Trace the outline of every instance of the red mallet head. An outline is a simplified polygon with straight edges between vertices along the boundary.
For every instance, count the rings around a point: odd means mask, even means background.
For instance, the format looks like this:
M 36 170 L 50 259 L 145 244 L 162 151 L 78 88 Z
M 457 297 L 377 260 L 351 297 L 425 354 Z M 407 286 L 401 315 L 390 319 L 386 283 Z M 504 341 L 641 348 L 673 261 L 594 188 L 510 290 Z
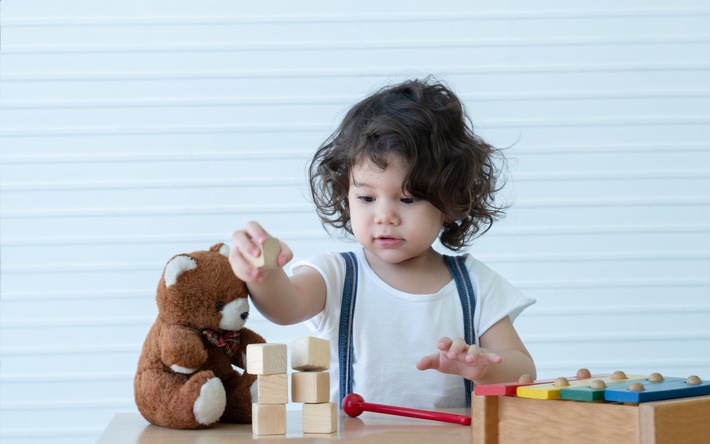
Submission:
M 347 415 L 351 417 L 356 417 L 362 414 L 364 410 L 361 405 L 364 401 L 363 397 L 355 393 L 351 393 L 343 399 L 342 408 Z

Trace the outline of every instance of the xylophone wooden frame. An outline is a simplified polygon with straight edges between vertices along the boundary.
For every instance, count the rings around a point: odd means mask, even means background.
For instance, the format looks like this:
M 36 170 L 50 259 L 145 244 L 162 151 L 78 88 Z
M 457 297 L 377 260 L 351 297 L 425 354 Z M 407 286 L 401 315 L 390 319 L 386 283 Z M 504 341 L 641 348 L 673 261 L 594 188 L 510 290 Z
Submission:
M 705 443 L 710 437 L 710 396 L 702 396 L 643 403 L 633 405 L 616 403 L 529 399 L 512 396 L 480 396 L 473 393 L 472 398 L 472 444 L 504 444 L 530 442 L 538 444 L 568 442 L 592 444 L 623 443 L 664 444 Z

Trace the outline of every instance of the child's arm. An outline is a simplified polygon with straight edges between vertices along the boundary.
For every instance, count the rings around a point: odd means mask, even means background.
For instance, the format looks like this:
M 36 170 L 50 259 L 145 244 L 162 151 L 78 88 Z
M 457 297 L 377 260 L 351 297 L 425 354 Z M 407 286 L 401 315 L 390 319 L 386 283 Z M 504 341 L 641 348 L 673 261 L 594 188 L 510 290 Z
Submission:
M 292 259 L 292 252 L 286 244 L 281 241 L 281 250 L 277 257 L 277 267 L 256 268 L 243 256 L 242 250 L 255 257 L 260 254 L 260 247 L 269 235 L 257 222 L 249 222 L 243 230 L 237 231 L 232 235 L 233 246 L 230 252 L 229 260 L 235 275 L 247 283 L 251 298 L 256 308 L 270 321 L 282 325 L 290 325 L 309 319 L 324 309 L 326 293 L 325 283 L 319 273 L 311 267 L 302 267 L 297 274 L 289 278 L 282 267 Z
M 480 337 L 480 346 L 466 344 L 463 339 L 442 338 L 437 345 L 439 352 L 422 358 L 417 364 L 419 370 L 435 369 L 443 373 L 457 374 L 473 381 L 478 384 L 485 384 L 517 381 L 521 375 L 527 374 L 536 379 L 536 368 L 532 358 L 518 335 L 509 318 L 505 317 L 490 328 Z

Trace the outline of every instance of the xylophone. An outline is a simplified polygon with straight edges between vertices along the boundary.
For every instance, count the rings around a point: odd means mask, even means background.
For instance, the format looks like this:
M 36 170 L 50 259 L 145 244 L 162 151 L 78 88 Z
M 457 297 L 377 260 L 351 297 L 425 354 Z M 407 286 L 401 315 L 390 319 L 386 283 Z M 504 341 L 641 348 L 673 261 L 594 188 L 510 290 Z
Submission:
M 580 369 L 575 376 L 534 381 L 524 376 L 517 382 L 475 386 L 472 403 L 472 430 L 474 443 L 497 444 L 524 442 L 546 443 L 559 442 L 590 443 L 691 443 L 710 442 L 710 381 L 704 381 L 695 375 L 687 378 L 665 377 L 657 373 L 649 375 L 628 375 L 620 371 L 609 374 L 592 374 L 586 369 Z

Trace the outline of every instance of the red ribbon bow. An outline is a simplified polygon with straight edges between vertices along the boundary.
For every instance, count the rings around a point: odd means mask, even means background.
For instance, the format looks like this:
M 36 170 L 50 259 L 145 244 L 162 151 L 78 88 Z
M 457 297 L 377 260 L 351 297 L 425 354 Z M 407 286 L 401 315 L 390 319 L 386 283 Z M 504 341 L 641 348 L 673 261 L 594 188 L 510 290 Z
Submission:
M 222 332 L 211 329 L 206 329 L 201 332 L 207 339 L 210 342 L 218 347 L 223 348 L 225 353 L 229 357 L 235 356 L 239 348 L 239 343 L 240 331 L 230 331 Z

